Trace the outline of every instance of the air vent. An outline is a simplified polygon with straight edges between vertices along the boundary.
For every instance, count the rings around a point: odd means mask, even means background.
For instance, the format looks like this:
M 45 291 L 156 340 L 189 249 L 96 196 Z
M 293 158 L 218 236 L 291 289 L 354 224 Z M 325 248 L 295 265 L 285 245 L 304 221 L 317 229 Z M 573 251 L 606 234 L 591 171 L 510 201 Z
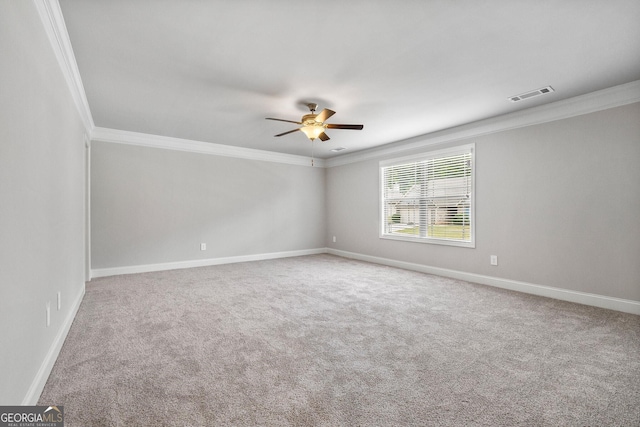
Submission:
M 329 150 L 333 152 L 337 152 L 347 149 L 344 147 L 338 147 L 336 148 Z
M 508 98 L 512 102 L 516 102 L 535 97 L 553 92 L 555 90 L 550 86 L 531 91 L 521 94 L 514 96 Z

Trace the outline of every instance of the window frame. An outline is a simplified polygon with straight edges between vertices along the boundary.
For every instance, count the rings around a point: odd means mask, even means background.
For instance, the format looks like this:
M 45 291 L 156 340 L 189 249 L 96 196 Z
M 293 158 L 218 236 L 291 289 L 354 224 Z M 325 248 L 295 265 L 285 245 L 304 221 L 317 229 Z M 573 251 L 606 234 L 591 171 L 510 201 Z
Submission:
M 476 227 L 475 202 L 475 187 L 476 183 L 475 174 L 476 167 L 475 160 L 475 143 L 471 143 L 443 149 L 426 151 L 418 154 L 379 161 L 379 186 L 378 191 L 379 201 L 378 205 L 379 213 L 379 239 L 401 241 L 471 248 L 475 248 L 475 231 Z M 470 173 L 471 183 L 471 191 L 469 203 L 470 229 L 469 241 L 446 238 L 424 237 L 408 235 L 389 234 L 385 232 L 386 217 L 385 216 L 385 183 L 384 168 L 399 165 L 441 158 L 463 154 L 464 153 L 470 153 L 471 157 L 471 169 Z

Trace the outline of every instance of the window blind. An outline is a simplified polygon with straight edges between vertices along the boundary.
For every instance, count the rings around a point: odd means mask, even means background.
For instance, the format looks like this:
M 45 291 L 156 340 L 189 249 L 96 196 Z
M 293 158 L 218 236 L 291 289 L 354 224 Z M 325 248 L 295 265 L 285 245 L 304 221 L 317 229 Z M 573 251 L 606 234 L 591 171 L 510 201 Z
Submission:
M 393 160 L 381 163 L 381 204 L 382 228 L 381 237 L 387 237 L 443 243 L 473 244 L 473 161 L 473 146 L 469 145 L 454 151 L 437 151 L 416 157 Z

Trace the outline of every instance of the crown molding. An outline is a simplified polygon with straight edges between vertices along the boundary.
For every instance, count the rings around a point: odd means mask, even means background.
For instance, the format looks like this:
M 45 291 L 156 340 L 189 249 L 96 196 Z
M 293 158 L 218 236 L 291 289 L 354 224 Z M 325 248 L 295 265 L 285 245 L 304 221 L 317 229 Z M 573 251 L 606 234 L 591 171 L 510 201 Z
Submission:
M 70 90 L 75 105 L 79 113 L 86 131 L 89 134 L 95 126 L 93 120 L 80 75 L 66 27 L 60 6 L 57 0 L 33 0 L 59 65 Z
M 634 103 L 640 101 L 640 80 L 552 103 L 491 118 L 448 129 L 395 142 L 379 147 L 326 159 L 314 159 L 316 167 L 334 167 L 395 154 L 406 151 L 528 126 L 564 119 Z M 307 166 L 311 166 L 308 157 L 266 151 L 204 142 L 95 127 L 60 6 L 57 0 L 33 0 L 55 55 L 69 88 L 73 99 L 87 133 L 92 135 L 92 139 L 113 142 L 240 158 Z
M 274 152 L 206 142 L 134 132 L 99 127 L 95 127 L 91 133 L 91 141 L 99 141 L 173 150 L 237 158 L 311 167 L 311 162 L 309 157 Z M 314 159 L 314 167 L 325 167 L 325 159 Z
M 640 101 L 640 80 L 587 94 L 483 120 L 429 134 L 422 135 L 375 148 L 328 159 L 314 159 L 314 167 L 334 167 L 382 157 L 388 155 L 395 155 L 407 151 L 529 126 L 565 119 L 634 103 Z M 94 127 L 91 133 L 91 139 L 110 142 L 199 153 L 304 166 L 312 166 L 308 157 L 184 139 L 104 128 Z
M 583 95 L 491 118 L 444 130 L 403 140 L 375 148 L 347 154 L 325 160 L 326 167 L 334 167 L 378 158 L 382 156 L 393 155 L 406 151 L 470 138 L 569 118 L 633 103 L 640 102 L 640 79 L 629 83 L 620 85 Z

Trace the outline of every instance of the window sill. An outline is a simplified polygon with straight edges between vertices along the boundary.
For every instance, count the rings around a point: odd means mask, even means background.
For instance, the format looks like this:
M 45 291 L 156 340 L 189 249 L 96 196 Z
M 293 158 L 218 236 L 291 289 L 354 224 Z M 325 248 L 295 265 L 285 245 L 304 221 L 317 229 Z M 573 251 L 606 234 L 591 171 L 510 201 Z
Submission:
M 450 246 L 470 248 L 475 248 L 475 242 L 473 237 L 471 241 L 459 241 L 446 239 L 432 238 L 426 238 L 406 236 L 402 236 L 385 234 L 380 234 L 380 239 L 401 241 L 417 243 L 428 244 L 432 244 Z

